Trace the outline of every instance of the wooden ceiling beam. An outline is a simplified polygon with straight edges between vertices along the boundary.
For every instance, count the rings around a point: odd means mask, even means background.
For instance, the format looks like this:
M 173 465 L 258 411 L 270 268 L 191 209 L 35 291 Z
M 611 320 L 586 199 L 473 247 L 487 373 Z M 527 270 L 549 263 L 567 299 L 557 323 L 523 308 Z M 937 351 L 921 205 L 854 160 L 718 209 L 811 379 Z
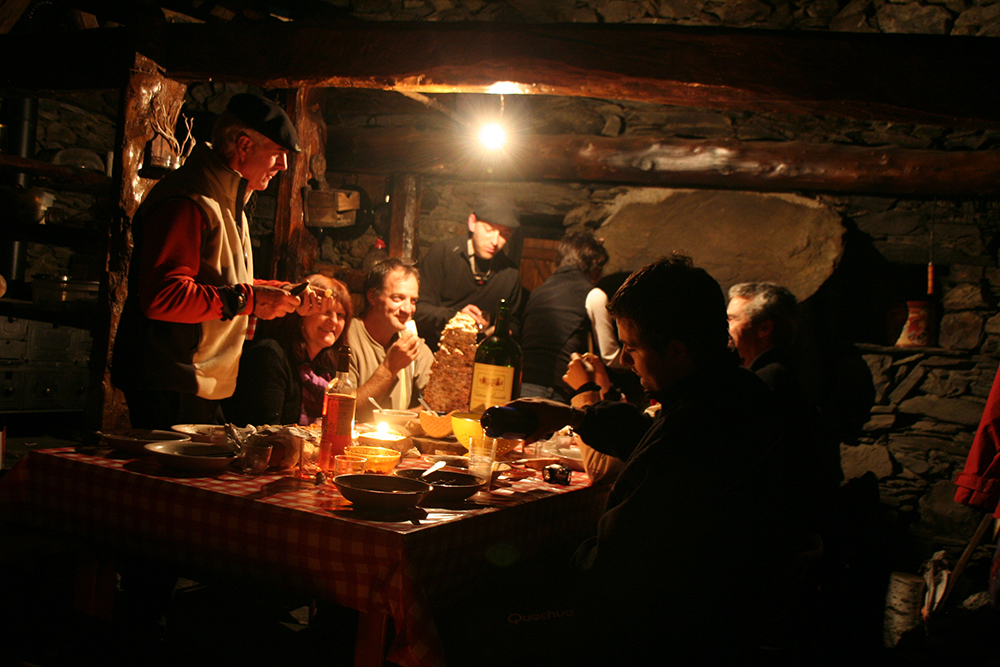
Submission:
M 402 172 L 476 180 L 546 180 L 614 183 L 668 187 L 689 187 L 763 191 L 805 191 L 922 196 L 1000 196 L 1000 151 L 935 151 L 885 147 L 860 147 L 800 142 L 743 142 L 735 140 L 683 140 L 643 135 L 615 138 L 574 135 L 538 135 L 513 137 L 503 153 L 489 154 L 477 146 L 473 137 L 437 131 L 419 131 L 407 128 L 329 128 L 326 156 L 330 169 L 384 174 Z
M 325 86 L 404 90 L 427 93 L 487 92 L 495 82 L 515 82 L 522 93 L 632 100 L 693 107 L 833 116 L 957 126 L 1000 127 L 1000 88 L 989 85 L 1000 68 L 1000 40 L 986 37 L 701 29 L 639 24 L 555 24 L 351 22 L 321 24 L 296 22 L 277 25 L 216 26 L 176 25 L 152 42 L 153 56 L 173 77 L 203 79 L 206 75 L 274 87 Z
M 718 109 L 833 116 L 950 126 L 1000 128 L 1000 88 L 990 85 L 1000 67 L 1000 39 L 987 37 L 733 30 L 673 27 L 644 24 L 542 24 L 321 21 L 214 25 L 178 24 L 156 26 L 141 35 L 109 37 L 111 30 L 88 30 L 61 36 L 58 50 L 47 41 L 10 35 L 0 37 L 0 61 L 19 63 L 0 72 L 0 88 L 20 84 L 45 88 L 47 80 L 92 80 L 109 74 L 95 70 L 111 60 L 111 48 L 135 48 L 164 67 L 169 77 L 183 81 L 228 80 L 274 88 L 323 87 L 363 88 L 431 93 L 485 92 L 496 82 L 515 82 L 522 93 L 594 97 Z

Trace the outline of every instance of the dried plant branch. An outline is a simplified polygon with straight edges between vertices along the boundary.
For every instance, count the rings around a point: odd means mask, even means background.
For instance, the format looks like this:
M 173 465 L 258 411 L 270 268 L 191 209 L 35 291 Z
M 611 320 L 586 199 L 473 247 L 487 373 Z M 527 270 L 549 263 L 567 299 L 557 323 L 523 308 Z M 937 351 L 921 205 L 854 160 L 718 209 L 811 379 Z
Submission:
M 176 104 L 176 109 L 170 107 L 174 105 L 163 105 L 158 94 L 154 94 L 150 101 L 151 113 L 149 117 L 150 125 L 154 132 L 159 135 L 165 140 L 176 155 L 181 156 L 181 147 L 175 136 L 174 130 L 180 111 L 180 106 Z
M 194 118 L 181 114 L 184 121 L 186 132 L 186 137 L 180 147 L 179 157 L 185 162 L 195 147 L 195 139 L 193 133 Z

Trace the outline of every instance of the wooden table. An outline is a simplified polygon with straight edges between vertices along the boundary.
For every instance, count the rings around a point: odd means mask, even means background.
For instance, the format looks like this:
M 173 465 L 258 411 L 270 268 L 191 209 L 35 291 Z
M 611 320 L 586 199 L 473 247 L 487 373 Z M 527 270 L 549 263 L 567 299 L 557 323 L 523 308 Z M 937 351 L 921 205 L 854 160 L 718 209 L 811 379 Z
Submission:
M 404 667 L 423 667 L 446 664 L 433 616 L 460 594 L 472 579 L 497 573 L 490 560 L 498 553 L 518 553 L 525 558 L 544 549 L 554 539 L 595 529 L 606 489 L 590 487 L 583 473 L 575 473 L 571 486 L 551 486 L 537 477 L 506 483 L 456 508 L 419 508 L 401 515 L 382 516 L 361 512 L 340 496 L 332 484 L 321 486 L 279 474 L 247 478 L 229 471 L 198 477 L 163 468 L 150 458 L 126 458 L 114 453 L 61 448 L 33 451 L 0 481 L 0 515 L 84 538 L 113 553 L 135 554 L 169 561 L 199 570 L 264 582 L 351 607 L 361 612 L 354 664 L 377 666 L 386 658 Z M 390 647 L 385 646 L 387 620 L 393 620 L 397 636 Z M 402 466 L 426 466 L 406 460 Z

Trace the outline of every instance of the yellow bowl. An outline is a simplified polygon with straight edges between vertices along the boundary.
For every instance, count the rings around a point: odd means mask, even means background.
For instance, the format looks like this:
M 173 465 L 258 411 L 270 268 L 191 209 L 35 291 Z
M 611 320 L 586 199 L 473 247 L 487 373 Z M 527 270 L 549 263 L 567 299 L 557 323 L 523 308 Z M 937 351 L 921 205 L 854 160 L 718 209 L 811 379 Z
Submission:
M 471 438 L 481 439 L 483 436 L 483 430 L 480 423 L 481 413 L 463 412 L 456 412 L 451 414 L 451 421 L 452 429 L 459 443 L 468 450 Z
M 495 456 L 498 458 L 508 453 L 524 442 L 524 440 L 518 439 L 496 438 L 496 445 Z
M 386 474 L 392 471 L 399 462 L 401 455 L 399 451 L 383 447 L 377 447 L 357 445 L 353 445 L 345 448 L 345 453 L 351 455 L 359 456 L 366 459 L 365 470 L 366 473 Z

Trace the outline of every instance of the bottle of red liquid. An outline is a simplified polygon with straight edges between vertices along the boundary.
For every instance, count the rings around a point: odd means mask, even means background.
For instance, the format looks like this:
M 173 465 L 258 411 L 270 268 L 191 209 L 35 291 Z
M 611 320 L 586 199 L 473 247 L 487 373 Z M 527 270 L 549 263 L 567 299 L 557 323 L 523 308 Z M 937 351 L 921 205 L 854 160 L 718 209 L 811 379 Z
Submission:
M 346 344 L 339 349 L 337 374 L 328 385 L 325 391 L 322 425 L 322 433 L 317 464 L 321 471 L 328 472 L 333 469 L 334 456 L 344 453 L 345 448 L 351 444 L 356 402 L 356 388 L 349 375 L 350 349 Z

